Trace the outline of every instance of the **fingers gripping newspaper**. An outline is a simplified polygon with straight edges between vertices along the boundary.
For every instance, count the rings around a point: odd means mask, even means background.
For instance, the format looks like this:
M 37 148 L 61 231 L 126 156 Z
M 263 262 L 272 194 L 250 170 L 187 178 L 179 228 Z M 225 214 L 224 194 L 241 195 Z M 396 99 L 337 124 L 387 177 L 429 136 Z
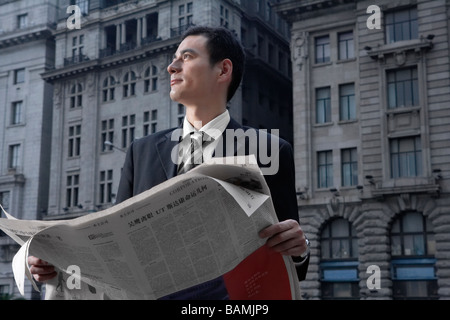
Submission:
M 17 286 L 23 296 L 25 275 L 37 289 L 27 263 L 27 256 L 32 255 L 47 261 L 58 269 L 59 275 L 46 285 L 46 299 L 157 299 L 170 294 L 219 277 L 223 278 L 230 299 L 300 299 L 299 284 L 292 259 L 283 256 L 269 249 L 265 244 L 266 240 L 258 237 L 258 232 L 277 221 L 268 186 L 253 156 L 225 158 L 215 158 L 182 175 L 173 178 L 151 189 L 106 210 L 89 214 L 75 219 L 52 221 L 19 220 L 6 213 L 7 218 L 0 219 L 0 228 L 22 246 L 13 259 L 13 270 Z M 78 281 L 80 286 L 67 286 Z

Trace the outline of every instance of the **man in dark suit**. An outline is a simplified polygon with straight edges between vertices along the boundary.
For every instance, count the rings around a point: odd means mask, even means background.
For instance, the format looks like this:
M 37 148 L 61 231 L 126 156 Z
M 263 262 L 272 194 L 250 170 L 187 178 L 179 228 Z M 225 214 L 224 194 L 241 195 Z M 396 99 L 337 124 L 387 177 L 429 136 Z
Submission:
M 304 279 L 309 262 L 306 238 L 299 224 L 295 188 L 295 170 L 292 149 L 289 143 L 275 136 L 251 128 L 243 127 L 230 117 L 227 108 L 227 102 L 232 98 L 242 79 L 245 57 L 242 47 L 233 34 L 225 28 L 194 27 L 185 33 L 171 63 L 167 69 L 171 76 L 171 85 L 170 98 L 186 106 L 186 115 L 182 127 L 165 130 L 135 141 L 128 150 L 116 198 L 119 203 L 192 168 L 198 162 L 191 154 L 191 137 L 204 144 L 197 153 L 202 161 L 215 156 L 223 156 L 247 154 L 255 154 L 261 169 L 269 172 L 265 176 L 279 222 L 260 231 L 259 236 L 267 239 L 268 246 L 284 255 L 292 256 L 297 265 L 297 272 L 300 280 Z M 168 299 L 227 299 L 221 279 L 215 279 L 203 285 L 194 287 L 166 297 Z M 52 268 L 37 258 L 29 257 L 30 270 L 36 280 L 41 281 L 54 277 Z M 260 156 L 261 146 L 267 146 L 265 157 L 270 155 L 270 165 Z M 256 146 L 251 140 L 251 134 L 246 135 L 250 129 L 256 140 Z M 234 139 L 237 133 L 241 133 L 241 137 Z M 231 135 L 233 139 L 227 139 Z
M 293 256 L 294 262 L 298 262 L 298 275 L 300 280 L 305 278 L 308 263 L 306 239 L 298 223 L 298 212 L 295 188 L 295 170 L 291 145 L 282 139 L 251 128 L 243 127 L 230 117 L 226 105 L 233 96 L 241 81 L 244 68 L 245 57 L 242 47 L 233 34 L 226 29 L 222 28 L 194 27 L 185 33 L 172 62 L 167 69 L 171 76 L 171 99 L 186 106 L 186 115 L 182 128 L 174 128 L 156 133 L 136 141 L 129 148 L 123 169 L 116 201 L 121 202 L 183 172 L 183 155 L 187 152 L 183 149 L 183 142 L 190 141 L 191 134 L 204 133 L 202 141 L 209 144 L 202 151 L 204 160 L 219 154 L 223 156 L 254 153 L 262 170 L 266 169 L 270 174 L 265 175 L 276 213 L 280 222 L 261 231 L 259 236 L 269 239 L 266 244 L 285 255 Z M 173 295 L 169 298 L 221 298 L 221 284 L 212 280 L 210 287 L 200 292 L 198 288 L 178 295 Z M 267 154 L 276 165 L 275 172 L 260 158 L 260 145 L 267 146 Z M 243 135 L 251 129 L 256 137 L 256 146 L 250 141 L 252 135 Z M 239 136 L 238 132 L 242 133 L 238 139 L 227 139 L 229 135 Z M 270 149 L 274 144 L 277 150 Z M 184 146 L 191 146 L 188 142 Z

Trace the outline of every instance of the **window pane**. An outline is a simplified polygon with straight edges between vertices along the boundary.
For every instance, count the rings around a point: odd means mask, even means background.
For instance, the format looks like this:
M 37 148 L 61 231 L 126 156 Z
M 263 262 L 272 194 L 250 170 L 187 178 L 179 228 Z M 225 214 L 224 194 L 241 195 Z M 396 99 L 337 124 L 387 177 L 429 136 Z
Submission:
M 22 83 L 25 81 L 25 69 L 20 69 L 15 71 L 15 77 L 14 82 L 15 84 Z
M 425 281 L 419 281 L 416 280 L 412 281 L 393 281 L 393 292 L 394 298 L 399 299 L 406 299 L 410 298 L 421 299 L 435 299 L 438 297 L 437 290 L 437 280 Z
M 418 213 L 409 213 L 402 219 L 403 221 L 403 232 L 422 232 L 424 229 L 423 222 L 423 218 L 422 214 Z
M 352 296 L 352 288 L 350 283 L 334 283 L 334 295 L 332 295 L 336 298 L 348 298 Z
M 332 237 L 349 237 L 349 224 L 346 220 L 342 219 L 337 219 L 336 221 L 335 219 L 331 225 L 331 233 Z
M 332 240 L 332 257 L 335 259 L 347 258 L 350 257 L 349 245 L 349 241 L 347 240 Z
M 388 83 L 388 107 L 390 108 L 394 108 L 397 106 L 396 99 L 397 96 L 396 91 L 396 87 L 394 83 L 390 83 L 389 85 Z
M 427 236 L 427 255 L 434 255 L 436 252 L 436 243 L 434 235 L 428 233 Z
M 402 255 L 401 237 L 399 236 L 392 236 L 391 239 L 391 255 L 395 256 L 398 255 Z
M 330 255 L 330 242 L 328 241 L 322 241 L 321 244 L 321 258 L 323 259 L 327 259 L 331 258 Z

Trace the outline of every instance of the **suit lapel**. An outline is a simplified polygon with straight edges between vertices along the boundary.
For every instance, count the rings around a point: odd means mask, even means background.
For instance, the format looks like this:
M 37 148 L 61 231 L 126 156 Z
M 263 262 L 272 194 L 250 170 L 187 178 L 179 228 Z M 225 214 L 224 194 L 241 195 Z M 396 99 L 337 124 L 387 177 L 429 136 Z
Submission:
M 156 148 L 160 163 L 166 175 L 167 179 L 169 179 L 177 175 L 177 161 L 178 145 L 182 135 L 182 126 L 180 126 L 162 136 L 160 140 L 156 144 Z M 227 135 L 234 136 L 234 131 L 238 129 L 242 129 L 241 125 L 233 119 L 231 118 L 227 126 L 220 139 L 223 140 L 217 145 L 222 147 L 222 155 L 217 155 L 221 157 L 229 156 L 231 155 L 226 153 L 227 150 L 233 150 L 233 156 L 237 156 L 237 151 L 239 147 L 239 142 L 236 143 L 235 139 L 226 139 Z M 216 156 L 216 149 L 212 157 Z
M 213 157 L 217 157 L 236 156 L 239 145 L 239 142 L 235 142 L 234 136 L 235 130 L 243 128 L 238 122 L 231 118 L 224 132 L 223 132 L 219 142 L 213 154 Z M 222 153 L 216 153 L 218 147 L 219 148 L 222 147 Z M 228 154 L 227 152 L 228 149 Z M 232 154 L 231 152 L 232 149 Z
M 179 136 L 180 138 L 183 130 L 178 127 L 170 131 L 166 134 L 156 143 L 156 147 L 158 154 L 159 160 L 168 180 L 176 175 L 177 167 L 177 159 Z

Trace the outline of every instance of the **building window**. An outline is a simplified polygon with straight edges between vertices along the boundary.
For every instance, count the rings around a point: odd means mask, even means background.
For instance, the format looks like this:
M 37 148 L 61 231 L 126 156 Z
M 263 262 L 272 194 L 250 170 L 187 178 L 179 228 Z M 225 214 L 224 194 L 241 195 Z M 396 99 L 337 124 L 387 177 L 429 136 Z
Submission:
M 71 208 L 76 207 L 79 203 L 79 174 L 73 174 L 67 176 L 66 191 L 66 208 Z
M 155 133 L 157 130 L 157 124 L 158 110 L 152 110 L 151 115 L 151 133 Z
M 326 224 L 322 231 L 320 240 L 321 256 L 320 270 L 322 299 L 359 299 L 358 255 L 358 246 L 355 228 L 345 219 L 341 218 L 337 218 Z
M 23 67 L 22 69 L 18 69 L 14 71 L 14 84 L 18 84 L 26 82 L 25 81 L 25 70 Z
M 8 212 L 10 205 L 10 192 L 8 191 L 3 191 L 1 192 L 0 193 L 0 203 L 4 210 L 4 211 Z M 1 229 L 0 232 L 0 237 L 5 236 L 6 236 L 6 232 L 5 234 Z M 3 214 L 3 212 L 0 212 L 0 217 L 2 218 L 6 218 Z M 0 293 L 1 295 L 1 291 Z
M 22 14 L 17 16 L 17 25 L 18 29 L 23 29 L 28 27 L 28 14 Z
M 330 60 L 330 40 L 328 35 L 324 36 L 315 38 L 315 61 L 316 63 L 320 63 L 329 62 Z
M 358 184 L 358 169 L 357 152 L 357 148 L 350 148 L 348 149 L 343 149 L 341 152 L 341 168 L 342 182 L 342 186 L 354 186 Z
M 322 151 L 317 153 L 318 162 L 318 188 L 328 188 L 333 186 L 333 165 L 332 152 L 331 150 L 329 151 Z
M 78 108 L 82 107 L 82 86 L 81 84 L 77 84 L 72 86 L 70 94 L 70 109 Z
M 338 35 L 339 49 L 339 59 L 342 60 L 350 59 L 354 58 L 354 47 L 353 32 L 351 31 L 349 32 L 339 33 Z
M 178 10 L 179 15 L 178 20 L 178 25 L 180 28 L 189 26 L 193 24 L 193 2 L 189 2 L 185 4 L 179 5 Z
M 10 202 L 10 192 L 8 191 L 3 191 L 1 192 L 0 193 L 0 203 L 5 211 L 7 212 L 9 210 Z M 3 215 L 2 217 L 4 218 Z
M 72 62 L 82 62 L 84 59 L 84 35 L 80 35 L 72 38 Z
M 131 115 L 127 116 L 123 116 L 122 119 L 122 148 L 126 148 L 134 141 L 135 135 L 135 115 Z
M 10 120 L 11 125 L 15 125 L 23 123 L 22 122 L 22 109 L 23 103 L 22 101 L 12 102 L 11 115 L 11 122 Z
M 228 8 L 226 8 L 222 5 L 220 5 L 220 25 L 226 28 L 230 27 L 229 26 L 229 12 Z
M 148 136 L 150 133 L 150 113 L 149 111 L 145 111 L 143 115 L 143 134 L 144 136 Z
M 388 94 L 388 108 L 392 109 L 402 107 L 408 107 L 415 106 L 419 105 L 418 84 L 418 78 L 417 67 L 410 68 L 392 70 L 387 72 Z
M 68 137 L 69 135 L 68 144 L 68 156 L 69 158 L 73 157 L 77 157 L 80 156 L 81 135 L 81 125 L 75 125 L 69 127 L 69 132 Z
M 109 25 L 111 26 L 106 26 L 104 29 L 105 40 L 106 44 L 104 49 L 101 49 L 99 54 L 100 58 L 101 58 L 113 55 L 120 48 L 116 47 L 117 45 L 117 37 L 118 31 L 116 25 Z
M 408 212 L 395 219 L 392 225 L 390 233 L 391 249 L 391 267 L 393 283 L 393 295 L 394 299 L 437 299 L 437 278 L 435 272 L 435 249 L 436 243 L 431 224 L 425 216 L 417 212 Z
M 101 144 L 102 152 L 110 151 L 113 149 L 112 145 L 106 145 L 105 142 L 108 141 L 112 143 L 110 144 L 114 144 L 114 119 L 110 119 L 108 120 L 103 120 L 101 123 Z
M 258 53 L 259 57 L 264 58 L 265 48 L 265 43 L 264 38 L 263 36 L 259 36 L 257 37 L 258 45 Z
M 8 156 L 8 169 L 16 169 L 19 167 L 19 163 L 20 157 L 19 159 L 20 153 L 20 144 L 9 145 Z
M 115 81 L 114 77 L 110 76 L 109 75 L 103 82 L 103 102 L 111 101 L 114 100 L 115 90 Z
M 316 89 L 316 123 L 319 124 L 331 122 L 331 100 L 330 87 L 325 87 L 327 88 L 322 88 Z
M 87 15 L 89 11 L 89 1 L 87 0 L 72 0 L 70 1 L 71 5 L 77 5 L 80 9 L 81 14 L 83 15 Z
M 177 116 L 178 120 L 178 125 L 182 125 L 184 120 L 185 114 L 185 109 L 184 105 L 180 104 L 178 104 L 178 112 Z
M 135 88 L 137 80 L 136 77 L 135 73 L 132 71 L 128 72 L 127 72 L 124 77 L 123 88 L 123 97 L 135 96 Z
M 151 113 L 151 120 L 150 117 L 150 112 L 148 111 L 144 112 L 144 128 L 143 126 L 144 131 L 144 135 L 146 136 L 153 133 L 157 132 L 157 114 L 158 114 L 157 110 L 152 110 Z
M 410 137 L 394 139 L 390 139 L 390 149 L 391 171 L 391 178 L 411 177 L 420 176 L 422 173 L 422 164 L 421 141 L 420 136 L 415 137 Z
M 156 66 L 152 66 L 148 68 L 147 68 L 144 74 L 144 92 L 153 92 L 158 90 L 158 69 Z
M 339 99 L 340 119 L 341 121 L 352 120 L 356 119 L 356 115 L 355 94 L 355 86 L 352 82 L 352 84 L 339 85 L 339 95 L 340 101 Z
M 108 170 L 104 171 L 100 171 L 100 182 L 99 189 L 100 199 L 100 204 L 107 204 L 112 203 L 112 196 L 113 174 L 113 170 Z
M 386 29 L 386 43 L 391 43 L 405 40 L 418 39 L 418 31 L 417 8 L 409 8 L 411 9 L 398 10 L 385 13 Z
M 272 20 L 272 7 L 271 9 L 272 3 L 268 1 L 265 4 L 265 17 L 266 21 L 270 23 Z

